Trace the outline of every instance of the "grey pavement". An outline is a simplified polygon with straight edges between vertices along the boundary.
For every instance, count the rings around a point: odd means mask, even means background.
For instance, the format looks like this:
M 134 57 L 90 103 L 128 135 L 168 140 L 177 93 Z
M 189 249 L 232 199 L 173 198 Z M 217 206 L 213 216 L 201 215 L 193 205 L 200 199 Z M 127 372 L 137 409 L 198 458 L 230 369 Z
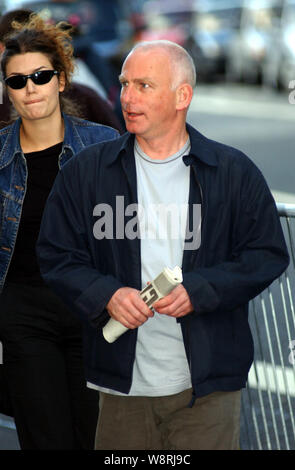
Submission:
M 0 450 L 19 450 L 20 448 L 18 439 L 17 434 L 15 428 L 14 420 L 11 418 L 4 415 L 0 414 Z

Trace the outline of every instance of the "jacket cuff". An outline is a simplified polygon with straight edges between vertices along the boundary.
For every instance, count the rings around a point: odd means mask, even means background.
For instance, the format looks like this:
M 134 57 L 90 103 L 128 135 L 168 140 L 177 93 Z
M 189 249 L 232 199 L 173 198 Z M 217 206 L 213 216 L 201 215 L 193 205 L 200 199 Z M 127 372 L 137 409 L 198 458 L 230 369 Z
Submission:
M 86 314 L 90 322 L 96 327 L 101 323 L 106 316 L 101 314 L 105 313 L 105 307 L 114 293 L 120 288 L 125 286 L 113 276 L 103 276 L 93 283 L 76 299 L 75 304 L 76 306 L 82 314 Z
M 198 313 L 208 312 L 216 310 L 219 304 L 219 299 L 214 289 L 206 279 L 195 272 L 189 272 L 187 273 L 183 273 L 183 281 L 182 283 L 187 292 L 189 296 L 195 312 Z

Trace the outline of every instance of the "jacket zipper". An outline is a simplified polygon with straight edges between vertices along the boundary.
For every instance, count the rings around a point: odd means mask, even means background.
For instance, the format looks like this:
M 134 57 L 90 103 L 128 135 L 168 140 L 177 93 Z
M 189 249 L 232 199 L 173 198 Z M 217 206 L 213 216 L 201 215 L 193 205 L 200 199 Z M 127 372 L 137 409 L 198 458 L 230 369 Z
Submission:
M 187 325 L 186 326 L 186 333 L 188 345 L 189 355 L 188 361 L 191 378 L 192 380 L 192 359 L 190 343 L 190 331 Z M 195 168 L 192 166 L 194 174 L 195 179 L 197 183 L 199 189 L 201 200 L 201 229 L 202 231 L 203 211 L 203 191 L 199 181 L 197 177 Z M 195 392 L 192 383 L 192 398 L 189 404 L 188 405 L 189 408 L 193 408 L 196 398 Z M 193 252 L 190 259 L 191 266 L 193 266 L 193 262 L 194 258 L 198 255 L 197 251 L 196 249 L 194 254 Z

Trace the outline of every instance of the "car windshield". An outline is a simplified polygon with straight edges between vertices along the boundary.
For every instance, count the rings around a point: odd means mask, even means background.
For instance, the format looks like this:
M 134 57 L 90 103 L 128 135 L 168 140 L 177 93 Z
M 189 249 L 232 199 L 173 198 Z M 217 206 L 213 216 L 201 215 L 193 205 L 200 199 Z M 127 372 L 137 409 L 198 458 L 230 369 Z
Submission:
M 151 30 L 167 29 L 172 28 L 176 26 L 182 25 L 188 25 L 190 22 L 195 10 L 190 2 L 185 1 L 181 2 L 165 1 L 161 2 L 151 1 L 147 1 L 144 5 L 143 10 L 145 18 L 146 23 Z
M 254 27 L 258 30 L 270 30 L 273 26 L 277 25 L 279 20 L 281 16 L 282 8 L 279 6 L 269 8 L 265 8 L 249 9 L 248 14 L 248 24 Z
M 196 29 L 201 30 L 214 31 L 224 29 L 238 29 L 240 25 L 241 15 L 242 9 L 239 7 L 235 7 L 233 8 L 219 9 L 200 13 L 196 19 Z

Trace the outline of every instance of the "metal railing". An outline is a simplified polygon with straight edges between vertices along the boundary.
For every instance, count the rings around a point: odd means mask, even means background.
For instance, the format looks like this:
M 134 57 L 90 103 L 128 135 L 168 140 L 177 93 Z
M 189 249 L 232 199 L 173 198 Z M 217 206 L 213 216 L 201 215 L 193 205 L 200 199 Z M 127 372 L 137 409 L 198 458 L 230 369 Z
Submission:
M 241 432 L 241 449 L 266 450 L 288 450 L 295 449 L 295 307 L 295 205 L 278 203 L 277 205 L 290 255 L 290 264 L 287 270 L 267 289 L 250 303 L 249 314 L 249 321 L 254 340 L 255 359 L 250 371 L 247 386 L 242 395 Z

